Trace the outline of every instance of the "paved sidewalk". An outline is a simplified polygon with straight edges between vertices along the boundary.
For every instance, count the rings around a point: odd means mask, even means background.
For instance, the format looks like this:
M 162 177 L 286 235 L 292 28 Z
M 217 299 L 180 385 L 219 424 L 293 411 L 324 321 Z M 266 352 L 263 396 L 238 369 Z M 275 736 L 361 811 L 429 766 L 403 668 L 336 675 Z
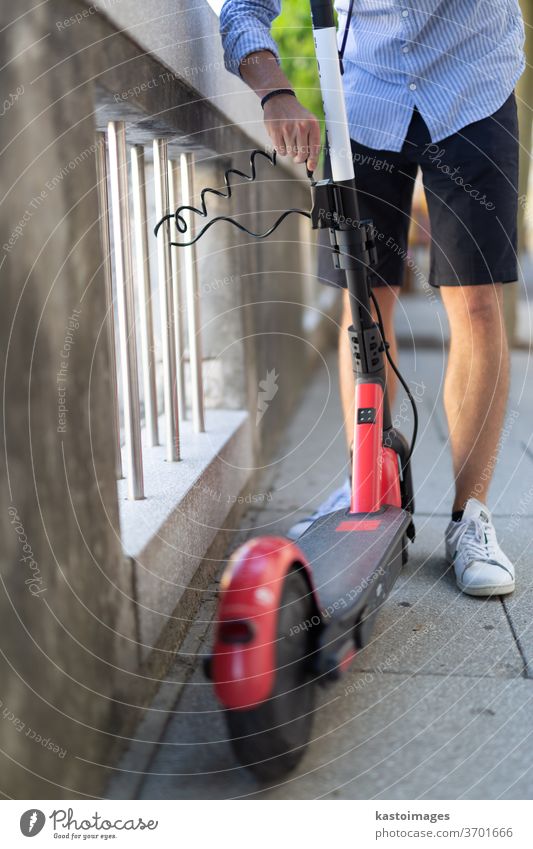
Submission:
M 444 415 L 439 397 L 444 376 L 444 352 L 424 350 L 416 355 L 404 349 L 400 366 L 419 398 L 420 434 L 414 462 L 417 540 L 410 550 L 410 559 L 378 621 L 373 639 L 345 678 L 335 688 L 320 692 L 312 743 L 299 769 L 276 787 L 260 789 L 248 772 L 238 767 L 226 739 L 223 716 L 201 671 L 201 654 L 208 651 L 216 587 L 212 587 L 168 678 L 110 786 L 110 795 L 119 798 L 179 799 L 210 798 L 531 798 L 533 794 L 533 541 L 533 402 L 531 366 L 525 353 L 514 354 L 512 393 L 502 443 L 502 459 L 495 474 L 491 502 L 501 543 L 517 566 L 517 591 L 505 600 L 477 600 L 459 594 L 444 561 L 443 532 L 450 512 L 452 480 Z M 301 513 L 319 503 L 342 480 L 346 470 L 334 357 L 318 371 L 289 427 L 281 454 L 264 473 L 255 495 L 262 494 L 264 501 L 250 509 L 235 539 L 235 545 L 250 535 L 283 533 Z M 400 396 L 395 421 L 408 433 L 412 424 L 410 408 Z M 275 415 L 275 398 L 266 415 Z

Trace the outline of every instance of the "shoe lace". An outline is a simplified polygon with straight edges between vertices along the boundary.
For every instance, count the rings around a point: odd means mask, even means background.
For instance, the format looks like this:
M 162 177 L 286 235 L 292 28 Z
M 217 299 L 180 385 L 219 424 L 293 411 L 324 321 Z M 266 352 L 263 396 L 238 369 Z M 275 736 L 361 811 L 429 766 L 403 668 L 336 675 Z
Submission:
M 484 522 L 477 518 L 473 518 L 468 521 L 459 541 L 464 545 L 464 551 L 468 560 L 489 559 L 493 559 L 497 556 L 498 548 L 494 527 L 490 524 Z

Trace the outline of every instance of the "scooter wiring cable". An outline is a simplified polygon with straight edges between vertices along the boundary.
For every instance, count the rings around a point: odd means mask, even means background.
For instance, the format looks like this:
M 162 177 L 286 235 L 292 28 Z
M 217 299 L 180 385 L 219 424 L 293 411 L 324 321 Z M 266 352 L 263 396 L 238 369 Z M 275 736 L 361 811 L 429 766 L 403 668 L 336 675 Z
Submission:
M 348 37 L 351 20 L 353 13 L 354 4 L 355 0 L 350 0 L 349 6 L 348 8 L 345 26 L 343 34 L 341 46 L 339 50 L 339 58 L 341 65 L 341 69 L 343 72 L 343 60 Z
M 411 392 L 407 383 L 395 363 L 389 351 L 389 345 L 386 340 L 383 321 L 378 302 L 372 290 L 370 290 L 370 296 L 374 306 L 378 320 L 378 324 L 382 340 L 384 351 L 390 366 L 396 376 L 404 389 L 410 402 L 413 413 L 413 429 L 409 451 L 403 465 L 404 469 L 409 462 L 413 454 L 416 442 L 418 431 L 418 412 L 415 400 Z

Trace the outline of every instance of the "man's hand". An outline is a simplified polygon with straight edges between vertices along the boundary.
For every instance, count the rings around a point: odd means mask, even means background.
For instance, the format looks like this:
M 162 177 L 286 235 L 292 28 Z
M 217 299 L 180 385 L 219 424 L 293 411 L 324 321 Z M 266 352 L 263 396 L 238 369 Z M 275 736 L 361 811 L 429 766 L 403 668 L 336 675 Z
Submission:
M 320 149 L 320 126 L 316 117 L 306 109 L 292 95 L 277 95 L 265 103 L 264 114 L 265 126 L 276 150 L 282 156 L 291 156 L 297 164 L 306 162 L 310 171 L 316 170 Z M 245 81 L 261 98 L 269 92 L 278 89 L 292 89 L 291 85 L 271 52 L 264 50 L 248 55 L 242 62 L 240 67 L 241 75 Z
M 276 95 L 265 104 L 264 113 L 265 126 L 276 150 L 281 156 L 287 155 L 293 158 L 296 164 L 306 162 L 309 170 L 314 171 L 317 167 L 320 150 L 320 126 L 317 118 L 300 104 L 295 97 L 288 95 Z

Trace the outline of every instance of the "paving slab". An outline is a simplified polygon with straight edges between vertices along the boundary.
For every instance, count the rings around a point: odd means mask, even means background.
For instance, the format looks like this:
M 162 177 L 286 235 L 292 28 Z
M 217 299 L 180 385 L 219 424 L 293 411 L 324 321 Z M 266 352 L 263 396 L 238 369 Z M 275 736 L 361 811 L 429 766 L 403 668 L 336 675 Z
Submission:
M 516 588 L 515 593 L 504 600 L 504 606 L 516 640 L 524 657 L 527 677 L 533 679 L 533 519 L 525 517 L 522 521 L 520 532 L 512 524 L 513 532 L 509 531 L 505 536 L 503 544 L 510 553 L 516 565 Z
M 499 599 L 478 599 L 458 594 L 453 575 L 444 558 L 443 530 L 446 520 L 441 517 L 417 517 L 417 539 L 409 548 L 409 560 L 396 583 L 393 592 L 381 610 L 371 642 L 360 654 L 355 663 L 357 669 L 378 672 L 428 673 L 443 675 L 506 677 L 516 678 L 524 674 L 525 663 L 509 624 L 505 609 Z
M 339 689 L 339 699 L 318 714 L 314 729 L 314 741 L 296 775 L 282 785 L 266 792 L 267 798 L 406 798 L 530 798 L 533 791 L 533 768 L 528 751 L 533 733 L 533 682 L 442 676 L 383 675 L 357 688 L 361 674 L 350 676 Z
M 312 742 L 298 769 L 274 787 L 262 788 L 246 770 L 237 766 L 229 745 L 223 717 L 210 692 L 198 679 L 188 686 L 143 783 L 139 797 L 146 799 L 242 798 L 287 799 L 332 798 L 531 798 L 533 791 L 533 766 L 529 752 L 533 735 L 533 682 L 526 680 L 384 673 L 379 675 L 351 672 L 334 690 L 321 693 L 312 733 Z

